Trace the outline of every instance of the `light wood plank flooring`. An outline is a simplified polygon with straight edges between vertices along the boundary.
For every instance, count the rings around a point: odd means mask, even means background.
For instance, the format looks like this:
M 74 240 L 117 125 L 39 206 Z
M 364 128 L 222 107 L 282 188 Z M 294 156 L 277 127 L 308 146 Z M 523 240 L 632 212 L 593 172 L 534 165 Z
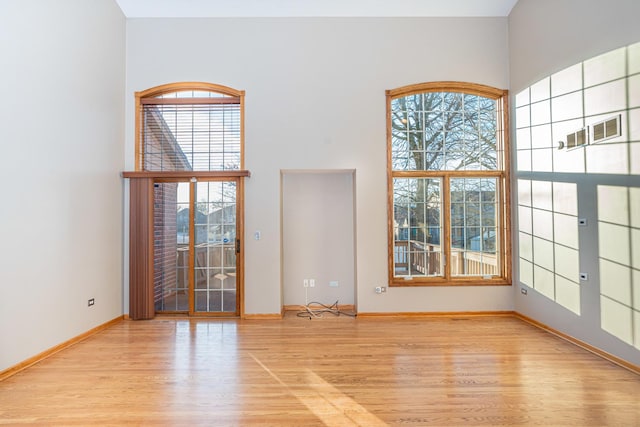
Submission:
M 615 365 L 513 317 L 359 318 L 325 316 L 321 319 L 308 320 L 289 315 L 283 320 L 229 320 L 157 318 L 151 321 L 123 321 L 1 382 L 0 387 L 0 424 L 77 425 L 152 425 L 263 426 L 504 425 L 586 425 L 640 426 L 640 376 Z

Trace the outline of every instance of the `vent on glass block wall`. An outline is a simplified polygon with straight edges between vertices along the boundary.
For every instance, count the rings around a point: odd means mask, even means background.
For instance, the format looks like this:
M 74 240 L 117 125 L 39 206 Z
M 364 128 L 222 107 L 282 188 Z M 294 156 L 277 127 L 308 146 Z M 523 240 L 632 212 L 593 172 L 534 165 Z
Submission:
M 621 136 L 621 115 L 616 115 L 616 116 L 597 123 L 592 126 L 593 130 L 592 139 L 593 143 L 597 143 L 612 138 L 616 137 Z
M 588 132 L 587 128 L 584 128 L 572 133 L 566 135 L 566 144 L 565 149 L 571 149 L 587 145 L 588 143 Z

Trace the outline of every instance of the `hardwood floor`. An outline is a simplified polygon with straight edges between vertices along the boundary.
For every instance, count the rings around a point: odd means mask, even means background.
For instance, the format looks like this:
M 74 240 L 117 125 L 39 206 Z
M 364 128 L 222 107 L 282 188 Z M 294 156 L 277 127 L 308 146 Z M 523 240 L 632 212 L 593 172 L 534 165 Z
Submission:
M 485 425 L 606 425 L 629 426 L 640 425 L 640 376 L 639 376 L 513 317 L 358 318 L 325 316 L 321 319 L 308 320 L 289 315 L 283 320 L 243 320 L 158 318 L 151 321 L 123 321 L 1 382 L 0 383 L 0 424 L 79 425 L 205 425 L 209 426 L 248 425 L 282 426 Z

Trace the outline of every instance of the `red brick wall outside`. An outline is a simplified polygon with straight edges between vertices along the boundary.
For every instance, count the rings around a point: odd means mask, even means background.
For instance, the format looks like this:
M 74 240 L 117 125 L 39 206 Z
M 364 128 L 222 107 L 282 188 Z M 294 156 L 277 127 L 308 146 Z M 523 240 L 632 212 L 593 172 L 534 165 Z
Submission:
M 175 310 L 175 307 L 162 307 L 159 303 L 166 298 L 176 293 L 177 277 L 177 231 L 176 227 L 177 217 L 177 193 L 178 183 L 157 183 L 154 189 L 154 300 L 156 304 L 156 309 Z

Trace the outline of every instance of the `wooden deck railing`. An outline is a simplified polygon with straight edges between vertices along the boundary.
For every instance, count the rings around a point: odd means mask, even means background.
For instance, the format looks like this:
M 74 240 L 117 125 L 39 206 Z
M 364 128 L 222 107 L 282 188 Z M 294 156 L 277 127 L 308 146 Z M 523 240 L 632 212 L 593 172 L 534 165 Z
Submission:
M 395 241 L 394 258 L 396 275 L 416 275 L 433 276 L 444 275 L 441 267 L 442 253 L 440 245 L 425 244 L 417 241 Z M 498 271 L 497 257 L 493 254 L 476 251 L 463 251 L 454 249 L 451 254 L 451 275 L 473 276 L 496 275 Z

